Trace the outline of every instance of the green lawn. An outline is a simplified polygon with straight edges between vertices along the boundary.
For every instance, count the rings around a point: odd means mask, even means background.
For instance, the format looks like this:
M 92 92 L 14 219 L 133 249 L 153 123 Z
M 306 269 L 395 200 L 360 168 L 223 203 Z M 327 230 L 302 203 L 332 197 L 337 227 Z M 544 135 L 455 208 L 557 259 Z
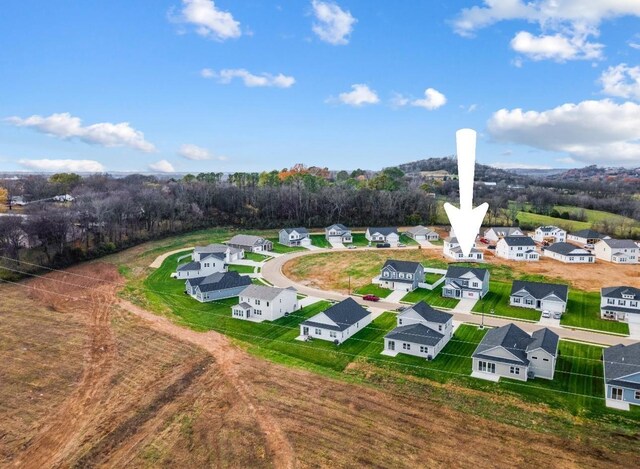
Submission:
M 283 245 L 279 243 L 279 239 L 276 237 L 272 237 L 274 238 L 269 238 L 267 239 L 273 243 L 273 247 L 272 252 L 279 253 L 287 253 L 291 252 L 302 251 L 306 249 L 302 247 L 291 247 Z
M 427 272 L 425 275 L 425 283 L 432 284 L 433 284 L 443 277 L 443 275 L 434 273 Z
M 407 246 L 416 245 L 418 244 L 415 240 L 411 238 L 404 234 L 400 234 L 399 243 L 406 244 Z
M 567 311 L 563 316 L 561 320 L 561 324 L 568 327 L 575 327 L 629 335 L 629 330 L 628 324 L 614 321 L 601 319 L 600 314 L 600 292 L 586 292 L 578 290 L 570 290 Z
M 323 234 L 311 234 L 310 237 L 312 241 L 312 245 L 322 248 L 331 248 L 331 244 L 327 241 L 325 235 Z
M 353 241 L 351 244 L 357 246 L 362 246 L 360 247 L 368 246 L 369 242 L 366 238 L 364 233 L 352 233 L 352 237 Z
M 493 314 L 497 316 L 501 316 L 532 321 L 538 321 L 542 313 L 533 309 L 514 307 L 509 305 L 509 300 L 511 288 L 511 283 L 497 281 L 492 278 L 490 283 L 490 287 L 489 291 L 484 298 L 478 301 L 473 308 L 473 311 L 478 313 Z
M 418 288 L 404 296 L 401 301 L 414 304 L 420 301 L 424 301 L 428 304 L 432 306 L 450 308 L 455 308 L 459 300 L 450 298 L 446 298 L 442 296 L 442 285 L 441 285 L 432 290 Z
M 375 295 L 381 298 L 386 298 L 392 291 L 392 290 L 378 286 L 380 285 L 370 284 L 363 286 L 356 289 L 354 291 L 355 294 L 366 295 Z
M 249 252 L 245 252 L 244 257 L 245 259 L 257 262 L 262 262 L 270 258 L 269 256 L 266 256 L 262 254 Z
M 256 267 L 244 265 L 239 265 L 229 264 L 228 266 L 228 270 L 230 271 L 234 271 L 239 273 L 244 274 L 254 273 Z

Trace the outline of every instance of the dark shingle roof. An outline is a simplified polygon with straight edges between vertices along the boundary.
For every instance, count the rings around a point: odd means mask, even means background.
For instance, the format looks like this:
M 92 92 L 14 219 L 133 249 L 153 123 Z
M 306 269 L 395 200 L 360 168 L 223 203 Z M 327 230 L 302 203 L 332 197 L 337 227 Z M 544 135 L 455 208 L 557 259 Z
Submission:
M 301 324 L 316 327 L 340 331 L 345 330 L 367 316 L 372 314 L 351 298 L 348 298 L 332 306 L 318 315 L 323 314 L 336 324 L 336 326 L 318 323 L 313 321 L 316 316 L 312 317 L 308 320 L 302 322 Z
M 635 299 L 640 299 L 640 289 L 638 288 L 627 286 L 617 286 L 613 287 L 606 287 L 601 289 L 601 296 L 606 297 L 623 299 L 623 294 L 628 295 L 633 295 Z
M 636 248 L 640 247 L 632 240 L 628 239 L 603 239 L 599 242 L 602 242 L 614 249 L 629 248 Z
M 328 226 L 326 229 L 328 231 L 335 228 L 335 229 L 343 231 L 348 231 L 348 228 L 344 225 L 339 223 Z
M 490 227 L 485 230 L 485 236 L 488 231 L 494 230 L 493 231 L 499 236 L 514 236 L 514 234 L 512 233 L 518 232 L 522 233 L 522 230 L 518 227 Z
M 443 324 L 448 322 L 453 316 L 451 314 L 436 310 L 422 300 L 411 307 L 404 311 L 401 315 L 408 311 L 413 310 L 418 314 L 426 321 L 435 323 L 439 323 Z
M 189 271 L 200 270 L 201 266 L 200 262 L 189 262 L 178 266 L 177 271 Z
M 527 291 L 532 296 L 537 299 L 542 299 L 551 294 L 554 294 L 566 302 L 568 294 L 568 285 L 554 284 L 517 280 L 512 283 L 511 296 L 523 289 Z
M 511 323 L 504 326 L 489 330 L 480 343 L 473 354 L 473 357 L 487 359 L 507 363 L 515 363 L 520 362 L 528 366 L 529 362 L 526 352 L 541 348 L 555 357 L 557 354 L 557 348 L 559 337 L 556 333 L 546 328 L 535 331 L 531 336 L 514 324 Z M 487 351 L 498 346 L 502 347 L 515 356 L 517 360 L 484 355 Z
M 572 244 L 564 242 L 559 242 L 545 248 L 546 251 L 550 251 L 562 255 L 567 255 L 572 254 L 582 256 L 594 256 L 593 254 L 582 248 L 576 246 Z
M 591 229 L 583 229 L 585 230 L 581 230 L 571 233 L 570 234 L 570 235 L 582 238 L 589 239 L 599 239 L 605 236 Z
M 489 272 L 487 269 L 456 266 L 449 265 L 445 278 L 460 278 L 466 273 L 470 272 L 478 278 L 483 281 L 485 280 Z
M 271 301 L 278 297 L 286 289 L 282 288 L 273 287 L 262 285 L 257 285 L 251 284 L 240 293 L 241 296 L 249 297 L 267 301 Z M 294 289 L 291 290 L 295 293 Z
M 252 247 L 259 244 L 267 244 L 270 242 L 264 238 L 254 235 L 250 235 L 238 234 L 231 238 L 226 244 L 245 246 L 250 246 Z
M 558 347 L 559 337 L 557 334 L 546 328 L 545 328 L 532 332 L 532 341 L 527 348 L 527 351 L 534 350 L 538 348 L 541 348 L 552 355 L 556 356 Z
M 284 228 L 283 230 L 288 234 L 289 234 L 294 231 L 302 235 L 308 235 L 308 231 L 306 228 L 300 227 L 296 227 L 294 228 Z
M 386 339 L 398 340 L 422 345 L 435 346 L 441 341 L 444 335 L 420 323 L 412 324 L 398 327 L 394 329 L 385 336 Z
M 557 230 L 561 231 L 565 231 L 560 228 L 556 226 L 550 225 L 546 225 L 548 226 L 541 226 L 537 228 L 539 230 L 543 232 L 544 233 L 549 233 Z
M 627 376 L 640 373 L 640 342 L 626 346 L 621 344 L 605 349 L 603 353 L 604 369 L 605 380 L 607 384 L 618 385 L 640 390 L 640 382 L 635 382 L 624 380 Z
M 234 272 L 221 272 L 215 273 L 203 278 L 197 283 L 201 292 L 209 292 L 233 288 L 243 286 L 247 286 L 251 284 L 251 279 L 246 276 L 242 276 L 233 271 Z M 195 284 L 192 281 L 191 285 Z
M 225 253 L 221 252 L 211 252 L 203 255 L 201 255 L 201 260 L 203 260 L 212 257 L 222 260 L 224 260 L 227 258 L 226 257 Z
M 389 236 L 388 235 L 393 233 L 397 234 L 397 228 L 391 227 L 371 227 L 369 228 L 368 229 L 369 233 L 373 234 L 374 233 L 379 233 L 385 236 Z
M 417 262 L 397 260 L 388 259 L 384 264 L 383 269 L 389 266 L 399 272 L 408 273 L 415 273 L 418 268 L 421 267 L 421 264 Z
M 531 238 L 527 236 L 506 236 L 502 239 L 507 243 L 508 246 L 520 246 L 535 247 L 536 245 L 535 241 Z

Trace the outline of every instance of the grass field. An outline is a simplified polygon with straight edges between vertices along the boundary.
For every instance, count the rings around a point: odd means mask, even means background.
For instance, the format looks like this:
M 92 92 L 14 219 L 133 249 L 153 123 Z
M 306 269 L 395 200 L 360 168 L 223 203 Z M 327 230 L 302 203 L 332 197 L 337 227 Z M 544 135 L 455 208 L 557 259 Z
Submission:
M 493 315 L 533 321 L 538 321 L 542 313 L 533 309 L 514 307 L 509 305 L 509 300 L 511 289 L 511 283 L 503 282 L 491 279 L 489 291 L 484 298 L 478 301 L 473 308 L 473 311 L 478 313 L 493 314 Z
M 245 252 L 244 257 L 245 259 L 250 260 L 257 262 L 262 262 L 270 258 L 269 257 L 262 254 L 249 252 Z
M 311 234 L 310 237 L 312 241 L 312 245 L 322 248 L 331 248 L 331 244 L 326 240 L 325 234 Z
M 598 330 L 627 335 L 629 334 L 629 328 L 628 324 L 614 321 L 601 319 L 600 314 L 600 294 L 597 292 L 587 292 L 576 290 L 570 290 L 567 311 L 563 316 L 561 320 L 561 324 L 568 327 L 574 327 Z
M 374 295 L 380 298 L 385 298 L 393 291 L 375 284 L 369 284 L 358 288 L 354 290 L 354 293 L 361 295 Z
M 228 271 L 234 271 L 239 273 L 244 274 L 254 273 L 255 270 L 255 266 L 239 265 L 229 264 L 228 267 Z
M 305 248 L 301 247 L 291 247 L 283 245 L 279 243 L 279 239 L 276 237 L 272 237 L 267 239 L 273 243 L 273 247 L 272 251 L 276 253 L 285 253 L 301 251 L 305 250 Z
M 425 275 L 425 283 L 432 284 L 433 284 L 443 277 L 443 275 L 434 273 L 427 272 Z
M 450 298 L 446 298 L 442 296 L 442 285 L 432 290 L 418 288 L 404 296 L 401 301 L 414 304 L 420 301 L 425 301 L 428 305 L 447 308 L 453 308 L 458 304 L 459 300 Z

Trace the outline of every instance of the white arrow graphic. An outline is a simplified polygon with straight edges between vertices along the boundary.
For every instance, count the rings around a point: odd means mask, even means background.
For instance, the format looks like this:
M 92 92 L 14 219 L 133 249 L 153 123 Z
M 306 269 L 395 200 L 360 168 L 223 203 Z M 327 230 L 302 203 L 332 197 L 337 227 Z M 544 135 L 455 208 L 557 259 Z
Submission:
M 473 209 L 473 192 L 475 169 L 475 162 L 476 132 L 471 129 L 461 129 L 456 132 L 457 157 L 459 181 L 460 209 L 446 202 L 444 207 L 461 249 L 465 257 L 468 257 L 475 244 L 475 240 L 489 206 L 485 203 Z

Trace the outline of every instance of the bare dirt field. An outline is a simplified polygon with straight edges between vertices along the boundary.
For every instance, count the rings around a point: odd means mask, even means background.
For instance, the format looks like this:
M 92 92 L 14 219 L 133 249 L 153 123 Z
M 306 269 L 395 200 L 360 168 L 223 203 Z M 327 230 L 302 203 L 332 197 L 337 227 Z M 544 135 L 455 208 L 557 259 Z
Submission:
M 522 415 L 531 420 L 512 425 L 467 414 L 429 399 L 430 387 L 417 378 L 407 386 L 402 375 L 387 376 L 374 388 L 272 363 L 251 355 L 216 332 L 196 333 L 117 299 L 115 282 L 120 281 L 115 266 L 95 263 L 70 270 L 76 274 L 97 277 L 101 281 L 65 274 L 54 274 L 16 286 L 1 286 L 0 323 L 0 380 L 0 465 L 8 467 L 373 467 L 529 466 L 570 467 L 633 467 L 637 461 L 637 443 L 604 434 L 560 437 L 529 429 L 555 426 L 555 413 L 538 408 Z M 451 402 L 476 398 L 475 393 L 451 388 Z M 354 364 L 349 371 L 354 377 L 373 373 L 365 364 Z M 476 404 L 494 408 L 485 398 Z

